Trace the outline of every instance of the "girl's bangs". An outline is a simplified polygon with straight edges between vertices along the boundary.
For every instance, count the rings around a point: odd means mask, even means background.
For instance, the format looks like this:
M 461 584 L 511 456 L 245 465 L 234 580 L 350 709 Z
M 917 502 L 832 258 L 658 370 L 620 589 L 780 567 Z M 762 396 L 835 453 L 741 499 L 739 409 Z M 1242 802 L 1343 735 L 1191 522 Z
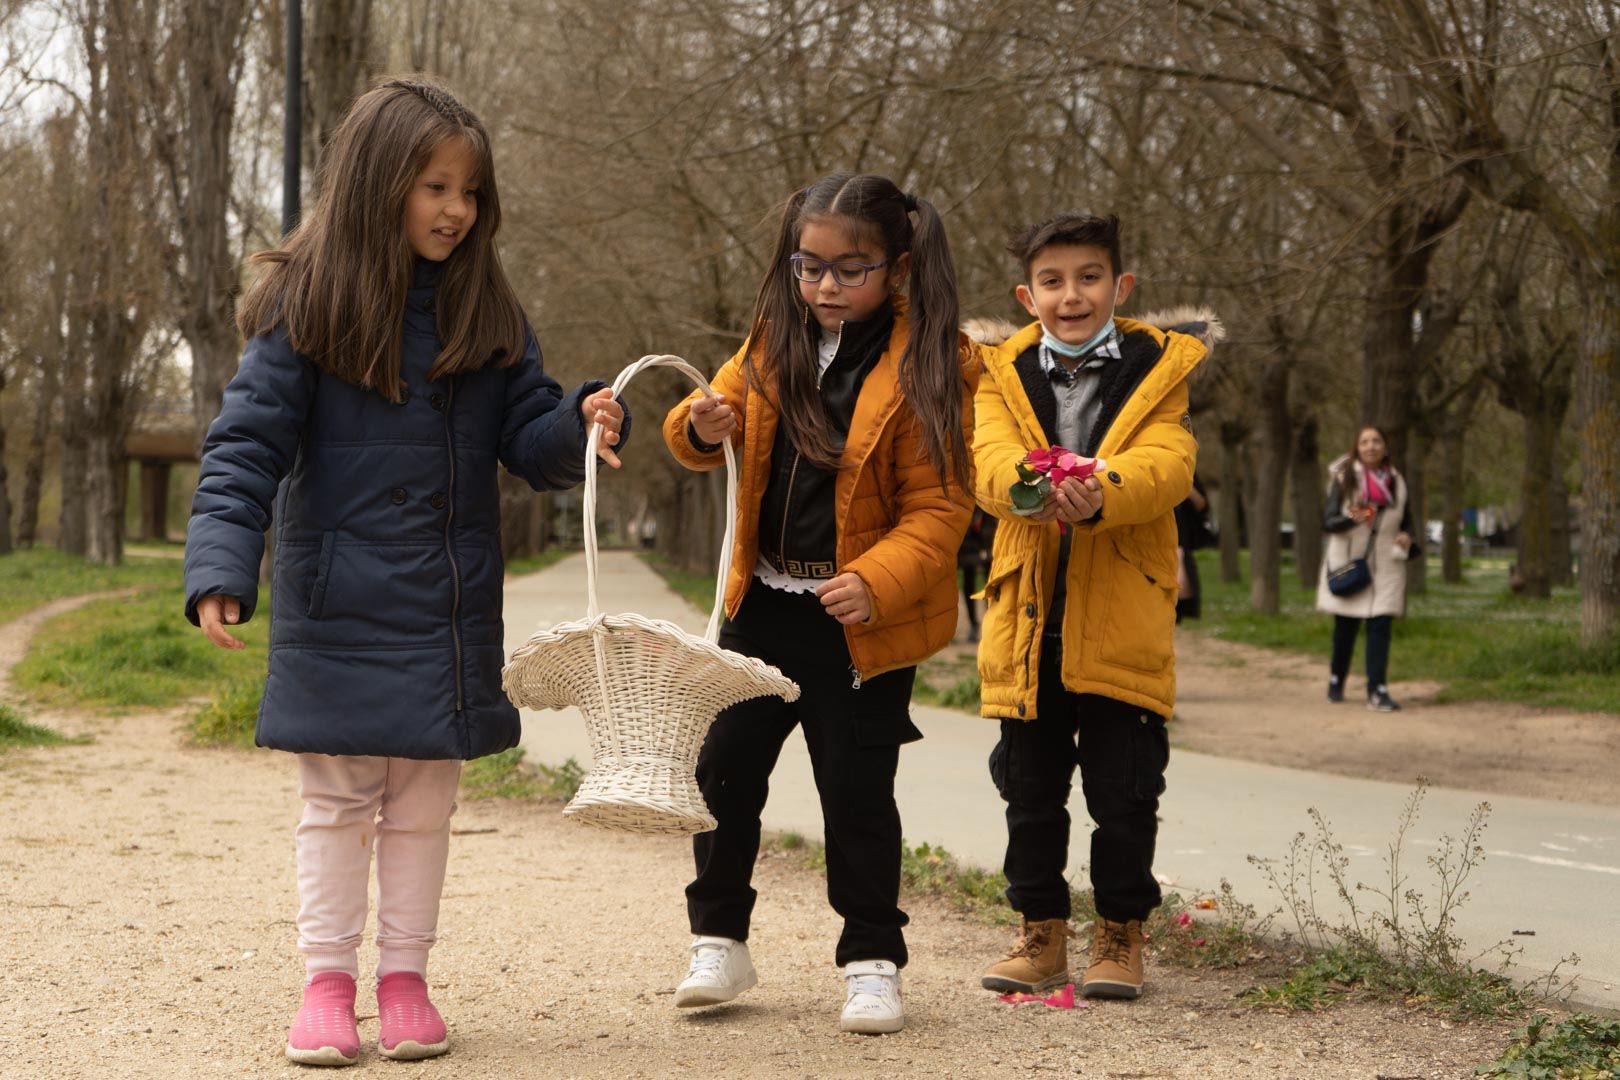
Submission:
M 801 213 L 795 232 L 795 244 L 801 239 L 804 228 L 812 224 L 828 225 L 840 230 L 854 248 L 869 242 L 880 250 L 886 250 L 886 245 L 880 224 L 875 219 L 861 217 L 845 212 L 826 210 L 812 210 Z

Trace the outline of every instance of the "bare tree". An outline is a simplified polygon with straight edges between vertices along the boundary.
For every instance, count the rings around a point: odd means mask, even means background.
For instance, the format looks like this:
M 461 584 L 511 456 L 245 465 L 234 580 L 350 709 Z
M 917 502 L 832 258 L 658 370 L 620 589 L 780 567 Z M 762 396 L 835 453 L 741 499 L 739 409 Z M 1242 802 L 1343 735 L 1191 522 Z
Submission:
M 1502 206 L 1534 214 L 1558 245 L 1571 270 L 1583 315 L 1576 343 L 1575 403 L 1582 472 L 1582 641 L 1594 647 L 1620 632 L 1620 452 L 1613 434 L 1620 426 L 1620 374 L 1613 359 L 1620 350 L 1620 16 L 1612 6 L 1571 0 L 1523 11 L 1492 0 L 1459 1 L 1442 13 L 1420 4 L 1380 0 L 1384 13 L 1424 47 L 1413 73 L 1432 108 L 1448 117 L 1454 136 L 1449 147 L 1460 175 Z
M 257 0 L 170 0 L 162 10 L 130 24 L 114 24 L 115 31 L 133 40 L 147 59 L 130 72 L 154 153 L 163 171 L 168 213 L 177 242 L 160 246 L 178 325 L 191 354 L 191 392 L 198 444 L 221 403 L 225 384 L 235 370 L 240 342 L 234 326 L 234 306 L 239 287 L 239 267 L 230 247 L 229 217 L 233 172 L 233 133 L 237 94 L 245 63 L 245 45 Z M 122 21 L 126 10 L 114 5 L 108 14 Z

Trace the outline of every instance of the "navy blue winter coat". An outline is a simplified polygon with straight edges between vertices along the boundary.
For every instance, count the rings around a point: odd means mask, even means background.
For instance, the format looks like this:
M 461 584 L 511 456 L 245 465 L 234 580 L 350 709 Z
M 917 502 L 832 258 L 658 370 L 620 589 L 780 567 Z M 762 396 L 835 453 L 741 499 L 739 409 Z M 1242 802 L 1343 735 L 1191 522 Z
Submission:
M 583 481 L 585 433 L 579 401 L 604 384 L 590 381 L 567 395 L 544 371 L 532 333 L 520 364 L 431 380 L 427 376 L 439 349 L 433 305 L 441 264 L 420 262 L 406 299 L 400 365 L 408 393 L 401 405 L 325 373 L 296 352 L 281 330 L 252 338 L 206 438 L 188 532 L 185 568 L 186 616 L 196 624 L 198 600 L 215 593 L 240 599 L 244 623 L 254 612 L 263 541 L 280 480 L 287 478 L 275 510 L 276 537 L 269 669 L 256 730 L 256 744 L 287 751 L 468 760 L 515 746 L 520 731 L 518 714 L 501 688 L 503 560 L 499 540 L 498 461 L 538 490 L 567 488 Z

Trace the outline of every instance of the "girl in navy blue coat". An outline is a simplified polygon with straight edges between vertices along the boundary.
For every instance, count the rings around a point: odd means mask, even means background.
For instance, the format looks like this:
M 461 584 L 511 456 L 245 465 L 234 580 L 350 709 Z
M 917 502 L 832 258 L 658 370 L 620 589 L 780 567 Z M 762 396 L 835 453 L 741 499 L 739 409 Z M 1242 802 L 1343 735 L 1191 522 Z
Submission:
M 280 248 L 254 257 L 266 268 L 245 296 L 237 320 L 249 343 L 205 442 L 186 550 L 186 616 L 222 648 L 243 647 L 225 628 L 253 616 L 265 529 L 276 527 L 271 659 L 255 736 L 258 745 L 297 753 L 304 809 L 296 834 L 299 942 L 307 972 L 303 1003 L 288 1039 L 287 1057 L 307 1064 L 350 1064 L 359 1056 L 354 1003 L 372 847 L 377 861 L 379 1050 L 391 1058 L 433 1057 L 448 1048 L 445 1025 L 427 998 L 425 975 L 445 872 L 451 815 L 462 761 L 515 746 L 519 714 L 503 695 L 502 563 L 496 465 L 502 464 L 541 490 L 579 484 L 589 423 L 604 426 L 601 457 L 614 467 L 624 412 L 601 382 L 589 382 L 566 395 L 543 371 L 538 347 L 495 251 L 500 209 L 489 140 L 483 124 L 440 87 L 417 79 L 393 79 L 359 97 L 329 143 L 316 206 Z

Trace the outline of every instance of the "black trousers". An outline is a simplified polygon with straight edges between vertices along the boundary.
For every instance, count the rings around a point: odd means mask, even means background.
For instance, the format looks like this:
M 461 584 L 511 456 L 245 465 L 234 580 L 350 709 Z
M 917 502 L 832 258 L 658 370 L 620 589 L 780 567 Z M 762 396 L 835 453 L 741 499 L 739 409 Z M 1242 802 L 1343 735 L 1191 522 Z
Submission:
M 1342 684 L 1349 672 L 1357 636 L 1363 620 L 1367 625 L 1366 669 L 1369 694 L 1374 688 L 1387 685 L 1387 672 L 1392 630 L 1393 616 L 1388 615 L 1365 618 L 1335 615 L 1331 672 Z
M 795 725 L 803 728 L 824 819 L 829 902 L 845 922 L 835 955 L 836 964 L 883 958 L 903 967 L 909 958 L 902 930 L 909 920 L 899 906 L 901 823 L 893 792 L 900 744 L 922 737 L 908 716 L 915 667 L 897 670 L 869 679 L 856 689 L 842 626 L 823 610 L 818 597 L 777 591 L 755 581 L 735 619 L 723 625 L 721 646 L 768 661 L 798 683 L 802 696 L 793 704 L 777 698 L 758 698 L 720 712 L 698 756 L 697 780 L 719 827 L 693 837 L 697 876 L 685 890 L 693 933 L 747 940 L 756 893 L 750 883 L 760 841 L 760 819 L 779 752 Z
M 1065 876 L 1070 838 L 1069 799 L 1074 771 L 1078 764 L 1087 811 L 1095 825 L 1091 837 L 1090 874 L 1097 913 L 1115 922 L 1144 918 L 1163 898 L 1151 868 L 1156 844 L 1158 799 L 1164 789 L 1169 746 L 1163 717 L 1105 696 L 1072 694 L 1061 686 L 1058 639 L 1043 638 L 1036 720 L 1002 720 L 1001 737 L 990 758 L 990 773 L 1007 805 L 1008 845 L 1004 866 L 1009 904 L 1029 921 L 1070 917 L 1070 890 Z

